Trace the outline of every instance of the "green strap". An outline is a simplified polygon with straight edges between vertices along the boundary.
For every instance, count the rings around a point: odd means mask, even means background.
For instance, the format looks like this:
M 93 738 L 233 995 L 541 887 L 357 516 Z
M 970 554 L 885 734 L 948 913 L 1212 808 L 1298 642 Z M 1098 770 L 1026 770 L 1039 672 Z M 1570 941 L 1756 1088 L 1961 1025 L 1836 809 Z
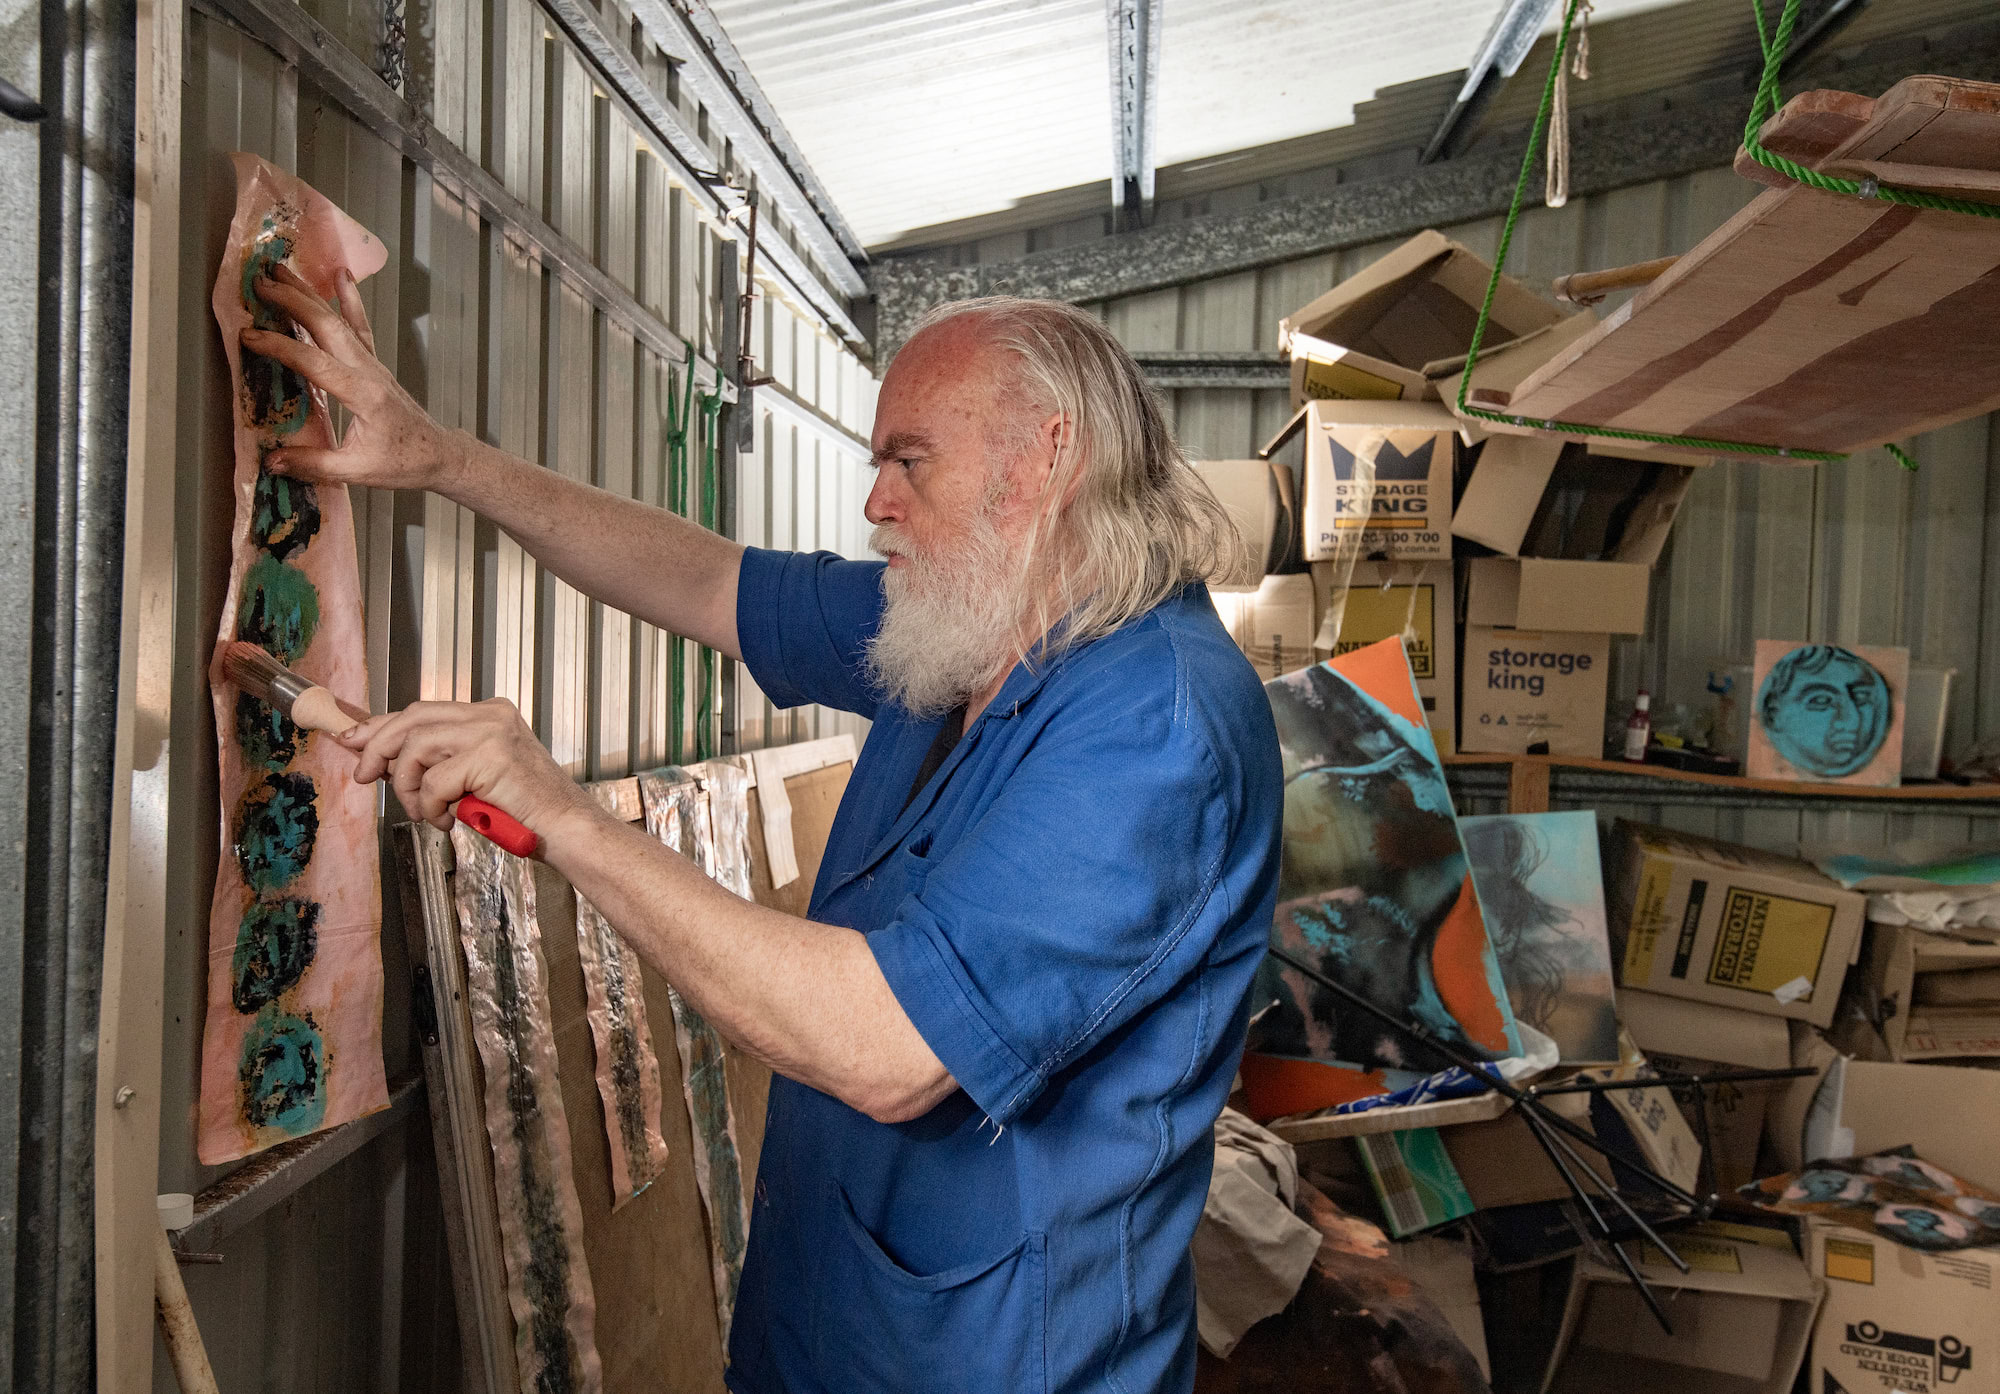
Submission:
M 688 439 L 695 356 L 693 344 L 684 340 L 685 358 L 679 374 L 669 368 L 666 399 L 667 419 L 667 505 L 670 512 L 685 518 L 688 513 Z M 671 714 L 669 738 L 669 762 L 676 765 L 685 763 L 684 725 L 686 668 L 685 641 L 674 635 L 669 651 Z
M 701 459 L 701 472 L 697 522 L 714 531 L 719 523 L 720 415 L 724 403 L 722 369 L 718 363 L 715 392 L 700 394 L 694 398 L 699 408 L 698 431 Z M 719 694 L 716 690 L 719 654 L 705 645 L 699 649 L 700 694 L 697 709 L 694 758 L 699 762 L 716 754 Z M 690 359 L 689 378 L 691 392 L 693 367 Z
M 1619 440 L 1670 445 L 1710 453 L 1776 456 L 1800 460 L 1833 461 L 1849 458 L 1845 453 L 1797 449 L 1766 444 L 1637 431 L 1497 412 L 1468 405 L 1469 387 L 1536 156 L 1548 125 L 1555 84 L 1567 50 L 1572 22 L 1581 0 L 1568 0 L 1541 100 L 1502 233 L 1457 394 L 1458 413 L 1481 420 Z M 1808 186 L 1832 193 L 1856 195 L 1920 208 L 2000 218 L 2000 206 L 1981 204 L 1883 185 L 1876 181 L 1852 181 L 1816 173 L 1765 149 L 1757 139 L 1764 121 L 1779 108 L 1778 71 L 1798 15 L 1799 0 L 1786 0 L 1774 35 L 1768 35 L 1761 0 L 1751 0 L 1765 63 L 1746 128 L 1743 145 L 1758 162 Z M 1916 470 L 1916 463 L 1894 443 L 1883 446 L 1905 469 Z

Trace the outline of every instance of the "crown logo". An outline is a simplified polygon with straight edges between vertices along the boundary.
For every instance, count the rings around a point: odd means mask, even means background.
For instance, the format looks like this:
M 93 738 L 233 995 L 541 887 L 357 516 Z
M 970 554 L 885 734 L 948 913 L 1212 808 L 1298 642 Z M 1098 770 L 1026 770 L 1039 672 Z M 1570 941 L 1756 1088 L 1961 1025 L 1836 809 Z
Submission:
M 1375 482 L 1427 480 L 1430 474 L 1432 457 L 1437 438 L 1430 435 L 1416 448 L 1406 455 L 1385 438 L 1381 441 L 1375 455 Z M 1336 440 L 1330 440 L 1335 480 L 1351 482 L 1356 478 L 1356 456 Z

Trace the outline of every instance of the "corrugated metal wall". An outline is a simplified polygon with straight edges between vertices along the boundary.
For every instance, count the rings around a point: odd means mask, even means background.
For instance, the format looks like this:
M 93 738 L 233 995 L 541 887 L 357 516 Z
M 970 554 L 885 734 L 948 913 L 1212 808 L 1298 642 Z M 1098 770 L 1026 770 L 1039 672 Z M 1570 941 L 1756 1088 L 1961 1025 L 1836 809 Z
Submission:
M 656 504 L 668 503 L 668 399 L 685 367 L 664 359 L 527 247 L 481 217 L 256 41 L 207 11 L 188 11 L 181 78 L 183 165 L 178 379 L 153 388 L 179 393 L 170 844 L 159 1190 L 198 1192 L 225 1173 L 197 1165 L 193 1146 L 209 892 L 219 844 L 214 737 L 204 675 L 227 579 L 231 499 L 230 392 L 208 299 L 235 197 L 228 151 L 249 150 L 307 178 L 384 240 L 390 264 L 362 287 L 382 357 L 437 417 L 555 470 Z M 705 705 L 695 650 L 548 577 L 513 542 L 465 510 L 434 496 L 354 491 L 373 701 L 378 709 L 422 698 L 510 697 L 565 766 L 580 778 L 612 778 L 697 753 L 697 723 L 707 718 L 712 749 L 744 749 L 861 728 L 854 717 L 816 710 L 775 715 L 746 675 L 718 675 Z M 443 0 L 410 19 L 409 92 L 443 133 L 698 353 L 701 387 L 712 387 L 723 334 L 719 258 L 741 254 L 706 197 L 626 119 L 534 0 Z M 457 1388 L 456 1336 L 425 1117 L 422 1110 L 226 1241 L 223 1262 L 183 1270 L 224 1389 L 286 1392 Z M 856 357 L 808 311 L 763 282 L 749 347 L 776 382 L 755 392 L 755 443 L 722 496 L 737 503 L 724 528 L 747 542 L 860 552 L 872 378 Z M 392 894 L 383 947 L 389 987 L 384 1037 L 391 1080 L 412 1074 L 404 952 Z M 375 62 L 381 8 L 365 0 L 319 0 L 307 8 L 365 61 Z M 659 54 L 607 0 L 604 20 L 697 130 L 709 127 Z M 675 648 L 684 670 L 681 710 L 672 710 Z M 695 452 L 690 511 L 706 507 Z M 155 1389 L 176 1388 L 163 1357 L 155 1361 Z M 728 168 L 729 149 L 717 139 L 715 168 Z
M 1702 703 L 1710 667 L 1748 654 L 1760 636 L 1908 646 L 1915 661 L 1955 667 L 1945 750 L 1959 752 L 1981 734 L 2000 731 L 2000 567 L 1986 561 L 2000 535 L 2000 445 L 1992 418 L 1981 418 L 1905 442 L 1922 466 L 1910 475 L 1877 451 L 1814 469 L 1724 461 L 1699 473 L 1655 575 L 1649 630 L 1643 638 L 1613 640 L 1612 703 L 1622 707 L 1641 686 L 1655 693 L 1655 706 Z M 1507 270 L 1534 287 L 1565 271 L 1618 265 L 1686 250 L 1743 206 L 1758 189 L 1724 169 L 1526 211 L 1517 226 Z M 1118 338 L 1134 350 L 1272 350 L 1278 319 L 1399 244 L 1390 241 L 1097 305 Z M 1174 421 L 1183 444 L 1199 458 L 1241 458 L 1253 452 L 1289 415 L 1283 391 L 1184 389 L 1171 394 Z M 1486 257 L 1496 246 L 1502 220 L 1489 218 L 1444 230 Z

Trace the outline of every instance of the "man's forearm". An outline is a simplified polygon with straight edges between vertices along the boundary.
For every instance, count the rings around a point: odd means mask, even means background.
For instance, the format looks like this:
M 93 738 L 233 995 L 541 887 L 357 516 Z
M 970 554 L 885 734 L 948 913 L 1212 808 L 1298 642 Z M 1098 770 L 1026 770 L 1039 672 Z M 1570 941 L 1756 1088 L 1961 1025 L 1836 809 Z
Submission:
M 841 1100 L 882 1121 L 899 1121 L 926 1113 L 957 1087 L 900 1006 L 859 932 L 798 918 L 741 899 L 715 884 L 688 861 L 639 829 L 593 810 L 579 815 L 577 824 L 546 840 L 543 854 L 627 941 L 727 1038 L 775 1071 Z
M 734 614 L 743 546 L 669 512 L 566 478 L 457 431 L 455 456 L 443 469 L 436 491 L 493 521 L 558 578 L 606 604 L 738 659 L 741 655 Z

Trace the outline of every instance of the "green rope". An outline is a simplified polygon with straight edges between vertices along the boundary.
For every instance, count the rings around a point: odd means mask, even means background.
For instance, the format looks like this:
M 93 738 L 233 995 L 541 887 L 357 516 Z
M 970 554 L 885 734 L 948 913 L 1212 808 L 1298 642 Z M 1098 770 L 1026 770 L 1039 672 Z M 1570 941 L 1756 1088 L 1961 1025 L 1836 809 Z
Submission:
M 1709 453 L 1775 456 L 1799 460 L 1836 461 L 1848 458 L 1847 453 L 1796 449 L 1765 444 L 1629 430 L 1498 412 L 1468 405 L 1469 388 L 1528 183 L 1549 120 L 1555 84 L 1565 58 L 1572 22 L 1581 0 L 1568 0 L 1535 122 L 1523 160 L 1461 378 L 1456 401 L 1459 414 L 1487 421 L 1618 440 L 1669 445 Z M 1786 0 L 1774 35 L 1768 32 L 1761 0 L 1751 0 L 1765 63 L 1746 127 L 1744 146 L 1758 162 L 1804 184 L 1828 192 L 1874 198 L 1915 207 L 1987 217 L 2000 216 L 2000 206 L 1973 203 L 1882 185 L 1875 181 L 1850 181 L 1820 174 L 1764 149 L 1757 138 L 1763 124 L 1779 107 L 1778 71 L 1798 14 L 1799 0 Z M 1882 446 L 1904 469 L 1914 471 L 1917 463 L 1896 444 Z
M 695 355 L 693 344 L 684 340 L 685 359 L 680 372 L 668 370 L 667 411 L 667 508 L 677 516 L 688 517 L 689 456 L 688 436 L 692 407 Z M 669 762 L 675 765 L 684 763 L 685 748 L 684 729 L 686 667 L 685 640 L 673 635 L 669 652 L 671 713 L 669 739 Z
M 723 371 L 718 363 L 715 392 L 695 396 L 700 412 L 698 434 L 702 466 L 697 521 L 704 527 L 714 531 L 719 525 L 720 417 L 723 404 Z M 699 649 L 700 694 L 697 709 L 694 756 L 697 761 L 711 758 L 715 753 L 719 695 L 716 690 L 719 653 L 705 645 Z M 693 367 L 690 360 L 689 370 L 691 391 Z

